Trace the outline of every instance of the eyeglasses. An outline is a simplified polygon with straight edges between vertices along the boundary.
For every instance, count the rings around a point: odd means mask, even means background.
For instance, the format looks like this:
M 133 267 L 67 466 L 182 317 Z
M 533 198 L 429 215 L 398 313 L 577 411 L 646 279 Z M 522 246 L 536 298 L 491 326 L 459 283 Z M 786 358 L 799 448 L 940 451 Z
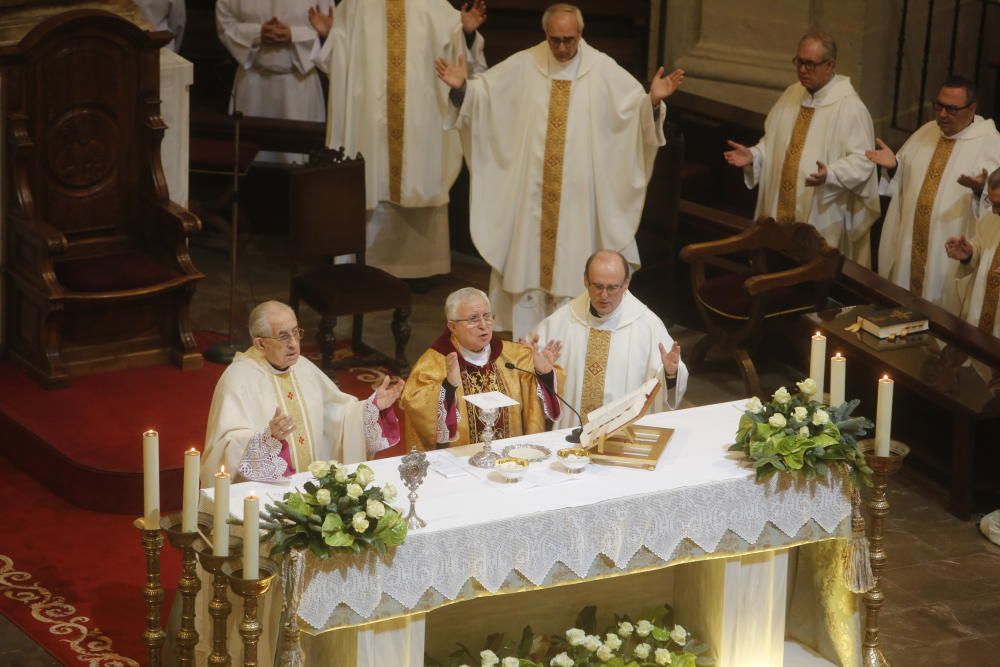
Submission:
M 483 324 L 491 324 L 495 319 L 495 315 L 492 313 L 486 312 L 488 313 L 482 313 L 466 319 L 455 319 L 450 321 L 457 323 L 464 323 L 467 328 L 475 328 Z
M 260 338 L 278 341 L 280 344 L 285 345 L 289 344 L 293 340 L 301 340 L 305 332 L 303 328 L 296 328 L 289 331 L 283 331 L 277 336 L 257 336 Z
M 830 59 L 825 59 L 818 62 L 807 60 L 797 57 L 793 57 L 791 61 L 796 68 L 803 68 L 807 71 L 813 71 L 819 66 L 830 62 Z
M 588 281 L 587 284 L 588 288 L 592 290 L 596 293 L 606 292 L 607 294 L 611 295 L 616 293 L 623 288 L 624 284 L 614 284 L 606 285 L 598 283 L 592 283 Z
M 932 104 L 934 112 L 937 113 L 943 111 L 948 115 L 955 115 L 960 111 L 968 108 L 973 105 L 971 102 L 962 106 L 948 105 L 935 101 Z
M 550 45 L 554 47 L 562 45 L 563 46 L 568 46 L 573 44 L 579 40 L 579 36 L 558 37 L 554 36 L 550 36 L 546 38 Z

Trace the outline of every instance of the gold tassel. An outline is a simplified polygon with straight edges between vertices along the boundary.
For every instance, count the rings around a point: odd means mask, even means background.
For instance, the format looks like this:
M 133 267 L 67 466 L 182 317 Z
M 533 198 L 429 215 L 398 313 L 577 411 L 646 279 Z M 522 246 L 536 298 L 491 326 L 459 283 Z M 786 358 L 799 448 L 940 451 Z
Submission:
M 283 604 L 282 631 L 282 642 L 277 664 L 281 667 L 304 667 L 307 663 L 305 654 L 301 646 L 300 633 L 298 626 L 298 612 L 302 591 L 305 554 L 301 549 L 293 549 L 284 556 L 282 563 L 282 582 L 284 597 Z
M 874 576 L 871 567 L 869 544 L 866 533 L 865 521 L 861 508 L 861 497 L 860 490 L 855 485 L 852 490 L 852 513 L 851 520 L 852 534 L 848 547 L 843 553 L 843 567 L 845 584 L 849 590 L 855 593 L 866 593 L 875 586 Z

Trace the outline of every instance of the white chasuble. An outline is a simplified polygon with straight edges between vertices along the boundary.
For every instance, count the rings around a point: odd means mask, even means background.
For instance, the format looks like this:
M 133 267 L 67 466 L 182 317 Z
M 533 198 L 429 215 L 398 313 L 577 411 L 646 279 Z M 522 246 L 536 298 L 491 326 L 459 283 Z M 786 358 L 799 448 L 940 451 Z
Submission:
M 535 330 L 541 345 L 550 340 L 562 341 L 560 364 L 565 368 L 566 378 L 562 389 L 563 397 L 581 413 L 609 403 L 640 387 L 647 380 L 656 376 L 663 383 L 649 411 L 653 413 L 678 408 L 686 390 L 688 371 L 683 361 L 679 366 L 675 386 L 668 389 L 659 348 L 659 342 L 669 351 L 674 342 L 659 317 L 627 291 L 618 308 L 602 319 L 590 313 L 590 302 L 587 293 L 578 296 L 546 318 Z M 577 427 L 576 416 L 564 409 L 555 428 Z
M 997 313 L 1000 308 L 1000 217 L 990 212 L 980 218 L 976 224 L 975 236 L 971 242 L 973 246 L 973 256 L 967 264 L 959 264 L 958 273 L 958 291 L 963 297 L 961 308 L 961 315 L 966 321 L 991 335 L 1000 338 L 1000 318 Z
M 880 275 L 924 298 L 958 313 L 959 306 L 950 288 L 954 283 L 958 262 L 947 257 L 943 246 L 949 237 L 973 234 L 977 201 L 969 188 L 958 184 L 960 175 L 978 175 L 984 167 L 989 173 L 1000 164 L 1000 137 L 993 122 L 977 116 L 970 126 L 952 137 L 944 137 L 934 121 L 926 123 L 909 138 L 898 152 L 898 165 L 889 192 L 893 196 L 885 218 L 880 241 L 878 271 Z
M 865 156 L 865 151 L 875 147 L 873 126 L 870 114 L 846 77 L 837 75 L 813 96 L 798 82 L 788 87 L 770 111 L 765 122 L 765 134 L 751 150 L 755 161 L 743 170 L 747 187 L 759 186 L 755 218 L 770 217 L 783 221 L 808 222 L 817 228 L 831 246 L 840 249 L 845 256 L 865 266 L 870 266 L 869 229 L 880 214 L 875 165 Z M 810 187 L 805 184 L 807 176 L 818 171 L 817 161 L 827 165 L 828 180 L 820 186 Z
M 665 143 L 662 126 L 667 111 L 661 103 L 657 118 L 644 87 L 609 57 L 581 40 L 575 61 L 565 65 L 556 63 L 546 42 L 520 52 L 468 82 L 463 106 L 452 117 L 452 126 L 460 130 L 471 174 L 470 207 L 472 241 L 492 268 L 491 305 L 497 316 L 496 329 L 511 329 L 513 304 L 523 295 L 540 292 L 553 306 L 577 293 L 585 259 L 597 249 L 621 250 L 633 265 L 640 263 L 634 241 L 657 148 Z M 550 310 L 542 309 L 535 320 L 514 335 L 527 334 Z

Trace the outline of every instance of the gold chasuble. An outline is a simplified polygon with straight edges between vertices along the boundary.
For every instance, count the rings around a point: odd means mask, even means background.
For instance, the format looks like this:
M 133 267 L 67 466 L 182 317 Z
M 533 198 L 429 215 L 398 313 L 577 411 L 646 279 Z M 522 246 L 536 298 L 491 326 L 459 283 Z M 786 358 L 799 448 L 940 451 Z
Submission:
M 778 222 L 794 222 L 796 217 L 796 197 L 799 178 L 799 165 L 811 122 L 816 108 L 802 106 L 799 111 L 786 152 L 782 166 L 776 217 Z
M 942 177 L 955 144 L 955 140 L 941 136 L 938 141 L 926 172 L 918 197 L 914 214 L 912 238 L 910 272 L 910 290 L 919 297 L 923 292 L 924 277 L 927 264 L 928 242 L 930 232 L 931 216 Z
M 549 293 L 552 289 L 556 246 L 562 189 L 564 156 L 568 112 L 572 80 L 552 80 L 551 84 L 543 168 L 540 245 L 540 288 Z
M 295 424 L 295 431 L 287 437 L 293 467 L 298 472 L 304 471 L 315 458 L 311 429 L 306 413 L 299 386 L 290 370 L 281 373 L 276 372 L 264 356 L 263 352 L 252 346 L 246 354 L 264 366 L 272 376 L 277 403 L 285 414 L 292 418 Z
M 406 11 L 405 0 L 386 0 L 386 109 L 389 179 L 389 195 L 392 202 L 397 203 L 401 202 L 401 186 L 404 146 L 404 124 L 406 97 Z
M 611 339 L 613 331 L 590 328 L 588 334 L 586 354 L 583 373 L 583 382 L 581 400 L 581 411 L 584 421 L 589 412 L 603 406 L 604 389 Z
M 998 300 L 1000 296 L 1000 275 L 996 272 L 1000 271 L 1000 248 L 997 248 L 994 253 L 988 275 L 978 327 L 985 333 L 992 335 L 996 319 Z

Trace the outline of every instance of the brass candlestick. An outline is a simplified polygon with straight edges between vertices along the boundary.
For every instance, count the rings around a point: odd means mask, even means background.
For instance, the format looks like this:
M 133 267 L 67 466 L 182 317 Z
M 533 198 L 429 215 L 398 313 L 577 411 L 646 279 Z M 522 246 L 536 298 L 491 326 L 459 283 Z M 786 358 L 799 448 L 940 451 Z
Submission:
M 166 638 L 166 634 L 161 625 L 161 614 L 164 591 L 160 578 L 160 563 L 159 554 L 163 544 L 163 538 L 158 526 L 148 530 L 144 517 L 135 520 L 134 525 L 142 531 L 141 541 L 146 558 L 146 581 L 143 592 L 146 609 L 146 629 L 143 635 L 143 641 L 147 648 L 147 659 L 149 667 L 160 667 L 162 658 L 162 648 Z
M 194 650 L 199 638 L 195 625 L 196 608 L 195 603 L 197 594 L 202 586 L 197 575 L 197 557 L 193 544 L 199 536 L 198 532 L 185 532 L 181 531 L 182 521 L 181 512 L 161 518 L 161 527 L 166 534 L 171 545 L 182 552 L 182 573 L 178 583 L 178 590 L 182 597 L 182 611 L 181 624 L 176 636 L 179 664 L 194 666 Z M 198 513 L 196 526 L 203 534 L 211 531 L 213 523 L 212 515 L 205 513 Z
M 232 608 L 228 595 L 228 578 L 222 571 L 222 566 L 225 562 L 238 560 L 241 552 L 242 539 L 230 536 L 229 554 L 225 556 L 216 556 L 213 552 L 213 547 L 202 539 L 195 540 L 194 548 L 203 568 L 213 575 L 213 597 L 209 604 L 209 614 L 212 618 L 212 650 L 208 660 L 209 665 L 221 667 L 231 667 L 232 661 L 227 646 L 227 624 Z M 212 540 L 216 538 L 213 532 Z
M 243 617 L 240 623 L 239 630 L 244 646 L 243 667 L 256 667 L 258 663 L 258 643 L 263 629 L 258 618 L 258 603 L 260 596 L 267 592 L 280 568 L 276 562 L 268 558 L 260 558 L 259 567 L 261 576 L 256 579 L 242 579 L 242 563 L 235 561 L 228 561 L 222 565 L 223 572 L 228 578 L 232 590 L 243 598 Z
M 870 561 L 875 585 L 863 596 L 866 609 L 865 634 L 863 644 L 863 667 L 891 667 L 891 663 L 885 658 L 879 645 L 879 613 L 884 601 L 884 596 L 881 586 L 881 573 L 887 561 L 887 554 L 883 545 L 884 518 L 888 515 L 890 507 L 886 494 L 889 477 L 898 472 L 911 449 L 906 445 L 893 439 L 890 444 L 890 455 L 885 457 L 875 455 L 874 440 L 869 439 L 859 442 L 868 464 L 874 472 L 873 491 L 869 504 L 871 519 L 870 542 Z

